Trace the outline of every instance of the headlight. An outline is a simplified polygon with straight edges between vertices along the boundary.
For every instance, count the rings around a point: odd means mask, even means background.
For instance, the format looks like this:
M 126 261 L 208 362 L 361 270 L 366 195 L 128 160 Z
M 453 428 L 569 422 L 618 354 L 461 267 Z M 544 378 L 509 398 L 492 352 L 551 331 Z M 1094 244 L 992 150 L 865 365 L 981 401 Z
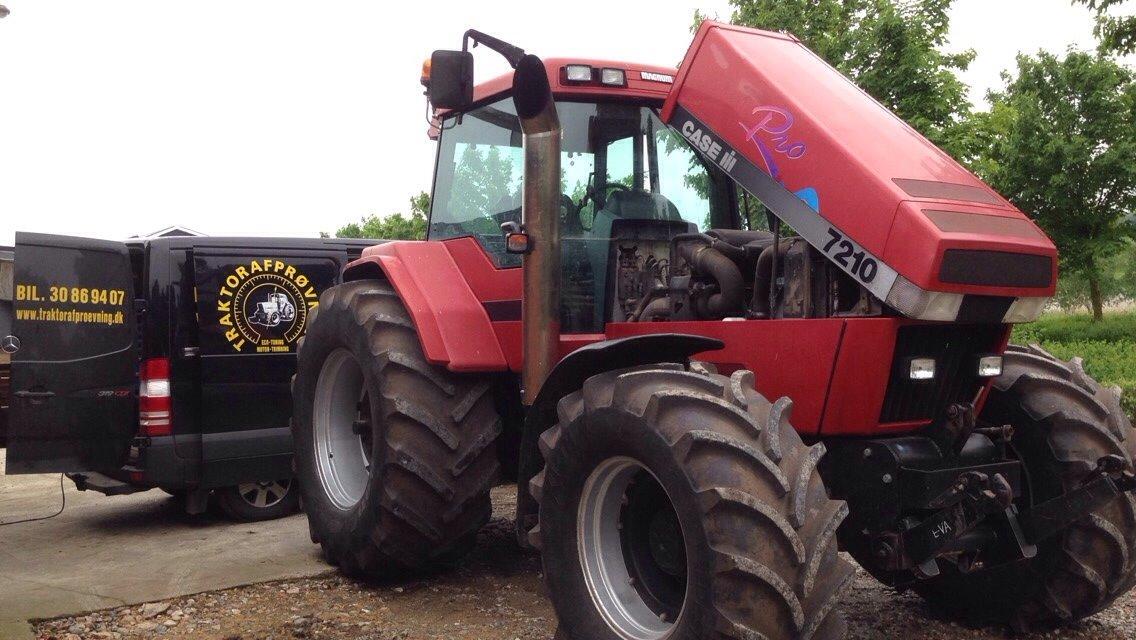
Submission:
M 1003 358 L 999 355 L 991 355 L 989 356 L 983 356 L 978 359 L 977 372 L 978 377 L 989 378 L 1000 376 L 1003 370 Z
M 1047 297 L 1022 297 L 1015 300 L 1005 314 L 1003 321 L 1006 323 L 1020 323 L 1031 322 L 1037 319 L 1041 314 L 1049 300 Z
M 565 76 L 567 81 L 576 83 L 583 82 L 592 82 L 592 67 L 588 65 L 570 64 L 565 67 Z
M 909 364 L 909 377 L 911 380 L 922 381 L 930 380 L 935 377 L 936 363 L 933 358 L 912 358 Z
M 613 68 L 603 68 L 601 71 L 601 83 L 605 85 L 614 86 L 626 86 L 626 78 L 624 70 Z
M 907 317 L 931 321 L 955 321 L 964 298 L 962 294 L 943 292 L 926 291 L 899 275 L 884 301 L 889 305 L 899 311 Z

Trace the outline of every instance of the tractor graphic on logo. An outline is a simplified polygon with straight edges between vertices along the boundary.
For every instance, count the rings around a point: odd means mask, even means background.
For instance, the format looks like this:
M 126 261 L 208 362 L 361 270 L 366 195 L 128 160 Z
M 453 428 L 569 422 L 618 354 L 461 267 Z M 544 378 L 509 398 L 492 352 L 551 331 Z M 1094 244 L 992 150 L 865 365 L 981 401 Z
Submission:
M 268 294 L 266 301 L 257 302 L 256 307 L 248 317 L 248 322 L 268 327 L 275 327 L 284 322 L 290 322 L 295 318 L 296 308 L 292 300 L 286 293 L 275 291 Z

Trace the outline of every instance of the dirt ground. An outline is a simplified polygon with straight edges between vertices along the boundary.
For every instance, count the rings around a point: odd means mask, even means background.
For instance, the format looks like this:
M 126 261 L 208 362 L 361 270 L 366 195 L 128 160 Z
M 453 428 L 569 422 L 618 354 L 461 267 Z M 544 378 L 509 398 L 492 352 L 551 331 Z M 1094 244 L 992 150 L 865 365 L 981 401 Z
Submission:
M 35 628 L 38 638 L 58 640 L 144 638 L 203 638 L 211 640 L 276 640 L 312 638 L 341 640 L 512 640 L 553 638 L 556 618 L 544 592 L 538 556 L 520 551 L 512 536 L 513 490 L 503 487 L 494 491 L 495 519 L 482 531 L 476 550 L 450 571 L 410 581 L 365 586 L 332 573 L 316 578 L 270 582 L 42 622 Z M 957 639 L 995 639 L 1009 636 L 1004 628 L 969 629 L 935 618 L 919 598 L 882 587 L 862 571 L 844 600 L 850 638 Z M 1126 594 L 1111 608 L 1074 627 L 1041 635 L 1016 636 L 1028 640 L 1057 637 L 1099 640 L 1122 640 L 1136 637 L 1136 594 Z

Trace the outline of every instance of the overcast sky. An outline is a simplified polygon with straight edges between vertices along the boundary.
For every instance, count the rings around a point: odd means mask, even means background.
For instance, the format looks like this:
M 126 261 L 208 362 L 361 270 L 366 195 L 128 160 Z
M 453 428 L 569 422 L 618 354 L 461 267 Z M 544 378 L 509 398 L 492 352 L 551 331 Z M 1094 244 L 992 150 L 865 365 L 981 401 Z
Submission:
M 0 244 L 11 244 L 16 229 L 118 239 L 176 224 L 214 235 L 314 236 L 371 213 L 405 210 L 409 195 L 429 188 L 434 148 L 426 137 L 425 105 L 418 79 L 422 60 L 435 48 L 457 48 L 464 28 L 475 27 L 544 56 L 572 55 L 676 65 L 687 48 L 693 9 L 729 18 L 726 0 L 689 3 L 574 0 L 567 3 L 503 2 L 423 2 L 248 0 L 0 0 L 12 13 L 0 22 Z M 1091 13 L 1064 0 L 957 0 L 952 16 L 951 48 L 976 48 L 978 57 L 965 77 L 977 102 L 1019 52 L 1093 47 Z M 478 53 L 479 80 L 502 70 L 504 64 Z

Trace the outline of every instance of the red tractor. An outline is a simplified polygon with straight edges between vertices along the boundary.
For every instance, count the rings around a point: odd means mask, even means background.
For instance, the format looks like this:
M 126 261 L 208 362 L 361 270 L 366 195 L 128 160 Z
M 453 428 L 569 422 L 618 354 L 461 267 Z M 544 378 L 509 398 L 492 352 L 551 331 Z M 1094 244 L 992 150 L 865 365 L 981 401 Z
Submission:
M 518 538 L 539 551 L 562 634 L 573 639 L 828 638 L 843 634 L 839 600 L 854 571 L 837 550 L 847 551 L 876 578 L 966 616 L 1028 627 L 1078 620 L 1107 606 L 1136 582 L 1136 516 L 1133 468 L 1136 438 L 1114 391 L 1087 377 L 1079 362 L 1008 344 L 1012 324 L 1035 320 L 1056 288 L 1055 246 L 1026 216 L 788 35 L 703 23 L 679 69 L 589 60 L 542 60 L 497 39 L 469 30 L 460 51 L 436 51 L 425 74 L 438 148 L 428 240 L 374 246 L 345 270 L 345 283 L 325 291 L 300 349 L 293 391 L 296 464 L 313 539 L 343 572 L 362 577 L 412 571 L 453 560 L 469 550 L 490 515 L 490 488 L 503 479 L 518 482 Z M 496 50 L 515 71 L 474 87 L 471 42 Z

